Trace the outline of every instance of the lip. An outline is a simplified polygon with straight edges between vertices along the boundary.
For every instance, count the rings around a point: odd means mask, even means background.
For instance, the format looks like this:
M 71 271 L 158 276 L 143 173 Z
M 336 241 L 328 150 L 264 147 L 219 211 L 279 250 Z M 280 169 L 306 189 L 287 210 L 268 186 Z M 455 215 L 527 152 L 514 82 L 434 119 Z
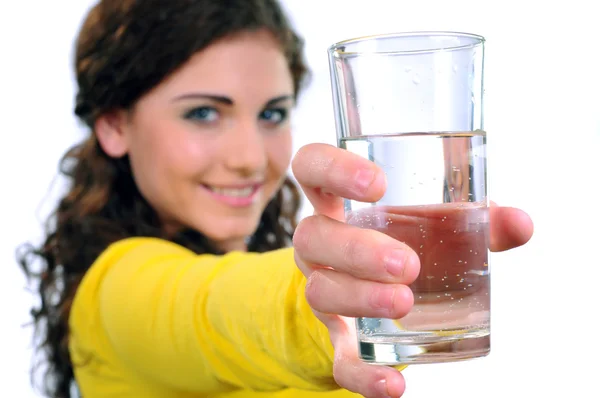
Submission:
M 218 201 L 229 206 L 238 208 L 249 207 L 255 203 L 261 191 L 264 184 L 262 183 L 255 183 L 253 184 L 240 184 L 224 185 L 214 186 L 206 184 L 201 184 L 202 188 Z M 221 189 L 239 189 L 252 188 L 252 193 L 247 197 L 230 196 L 215 192 L 210 187 L 219 187 Z

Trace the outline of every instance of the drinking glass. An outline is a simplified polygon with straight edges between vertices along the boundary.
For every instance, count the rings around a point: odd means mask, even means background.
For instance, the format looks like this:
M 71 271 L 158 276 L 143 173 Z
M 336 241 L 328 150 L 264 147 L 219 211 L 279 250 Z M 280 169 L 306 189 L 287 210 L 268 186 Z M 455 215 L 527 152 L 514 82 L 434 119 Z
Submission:
M 484 38 L 474 34 L 447 32 L 413 32 L 371 36 L 342 41 L 331 46 L 328 51 L 338 146 L 374 162 L 386 172 L 388 185 L 384 196 L 375 203 L 364 203 L 352 200 L 345 200 L 345 213 L 348 224 L 380 231 L 410 246 L 419 256 L 421 267 L 419 277 L 410 286 L 414 295 L 414 307 L 403 319 L 357 318 L 356 322 L 360 357 L 365 361 L 381 364 L 406 364 L 447 362 L 486 356 L 490 350 L 490 283 L 486 145 L 482 108 L 483 94 Z

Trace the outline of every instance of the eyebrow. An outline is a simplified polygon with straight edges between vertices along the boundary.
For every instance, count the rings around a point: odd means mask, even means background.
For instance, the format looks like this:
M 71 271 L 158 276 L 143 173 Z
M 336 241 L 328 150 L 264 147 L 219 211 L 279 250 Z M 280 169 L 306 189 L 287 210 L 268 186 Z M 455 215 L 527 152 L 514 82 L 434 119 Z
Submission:
M 196 99 L 206 99 L 228 105 L 234 105 L 234 101 L 231 98 L 224 96 L 210 94 L 198 93 L 189 93 L 178 96 L 173 99 L 173 102 L 185 100 Z M 291 95 L 283 95 L 274 98 L 270 100 L 266 103 L 266 107 L 269 107 L 286 100 L 292 100 L 295 98 Z

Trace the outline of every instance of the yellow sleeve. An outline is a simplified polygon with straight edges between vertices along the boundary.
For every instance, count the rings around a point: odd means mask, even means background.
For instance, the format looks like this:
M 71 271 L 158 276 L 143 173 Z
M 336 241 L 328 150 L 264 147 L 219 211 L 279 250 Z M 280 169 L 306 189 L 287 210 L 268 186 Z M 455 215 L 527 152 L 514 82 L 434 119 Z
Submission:
M 334 389 L 332 374 L 333 351 L 326 328 L 317 320 L 305 300 L 304 291 L 305 279 L 294 264 L 292 249 L 283 249 L 263 254 L 233 252 L 223 256 L 197 255 L 170 242 L 147 238 L 135 238 L 122 241 L 110 246 L 91 268 L 78 289 L 71 313 L 70 326 L 74 334 L 90 328 L 90 313 L 97 313 L 97 326 L 102 329 L 108 346 L 127 369 L 141 378 L 175 390 L 209 394 L 236 389 L 271 391 L 289 387 L 312 390 Z

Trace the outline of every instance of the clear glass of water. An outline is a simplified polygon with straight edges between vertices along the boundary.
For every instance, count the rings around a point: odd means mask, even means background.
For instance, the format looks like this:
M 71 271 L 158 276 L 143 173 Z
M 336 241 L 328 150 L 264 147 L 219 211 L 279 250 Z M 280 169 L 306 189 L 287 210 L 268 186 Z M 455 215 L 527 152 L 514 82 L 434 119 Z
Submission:
M 348 40 L 333 45 L 328 49 L 338 146 L 375 162 L 387 173 L 388 188 L 382 199 L 374 204 L 347 200 L 345 206 L 347 222 L 358 227 L 378 230 L 407 244 L 420 256 L 421 270 L 418 279 L 410 286 L 414 294 L 414 308 L 403 319 L 360 318 L 356 320 L 360 356 L 364 361 L 390 365 L 457 361 L 485 356 L 490 352 L 490 282 L 486 147 L 482 108 L 483 92 L 484 38 L 473 34 L 444 32 L 415 32 L 373 36 Z

